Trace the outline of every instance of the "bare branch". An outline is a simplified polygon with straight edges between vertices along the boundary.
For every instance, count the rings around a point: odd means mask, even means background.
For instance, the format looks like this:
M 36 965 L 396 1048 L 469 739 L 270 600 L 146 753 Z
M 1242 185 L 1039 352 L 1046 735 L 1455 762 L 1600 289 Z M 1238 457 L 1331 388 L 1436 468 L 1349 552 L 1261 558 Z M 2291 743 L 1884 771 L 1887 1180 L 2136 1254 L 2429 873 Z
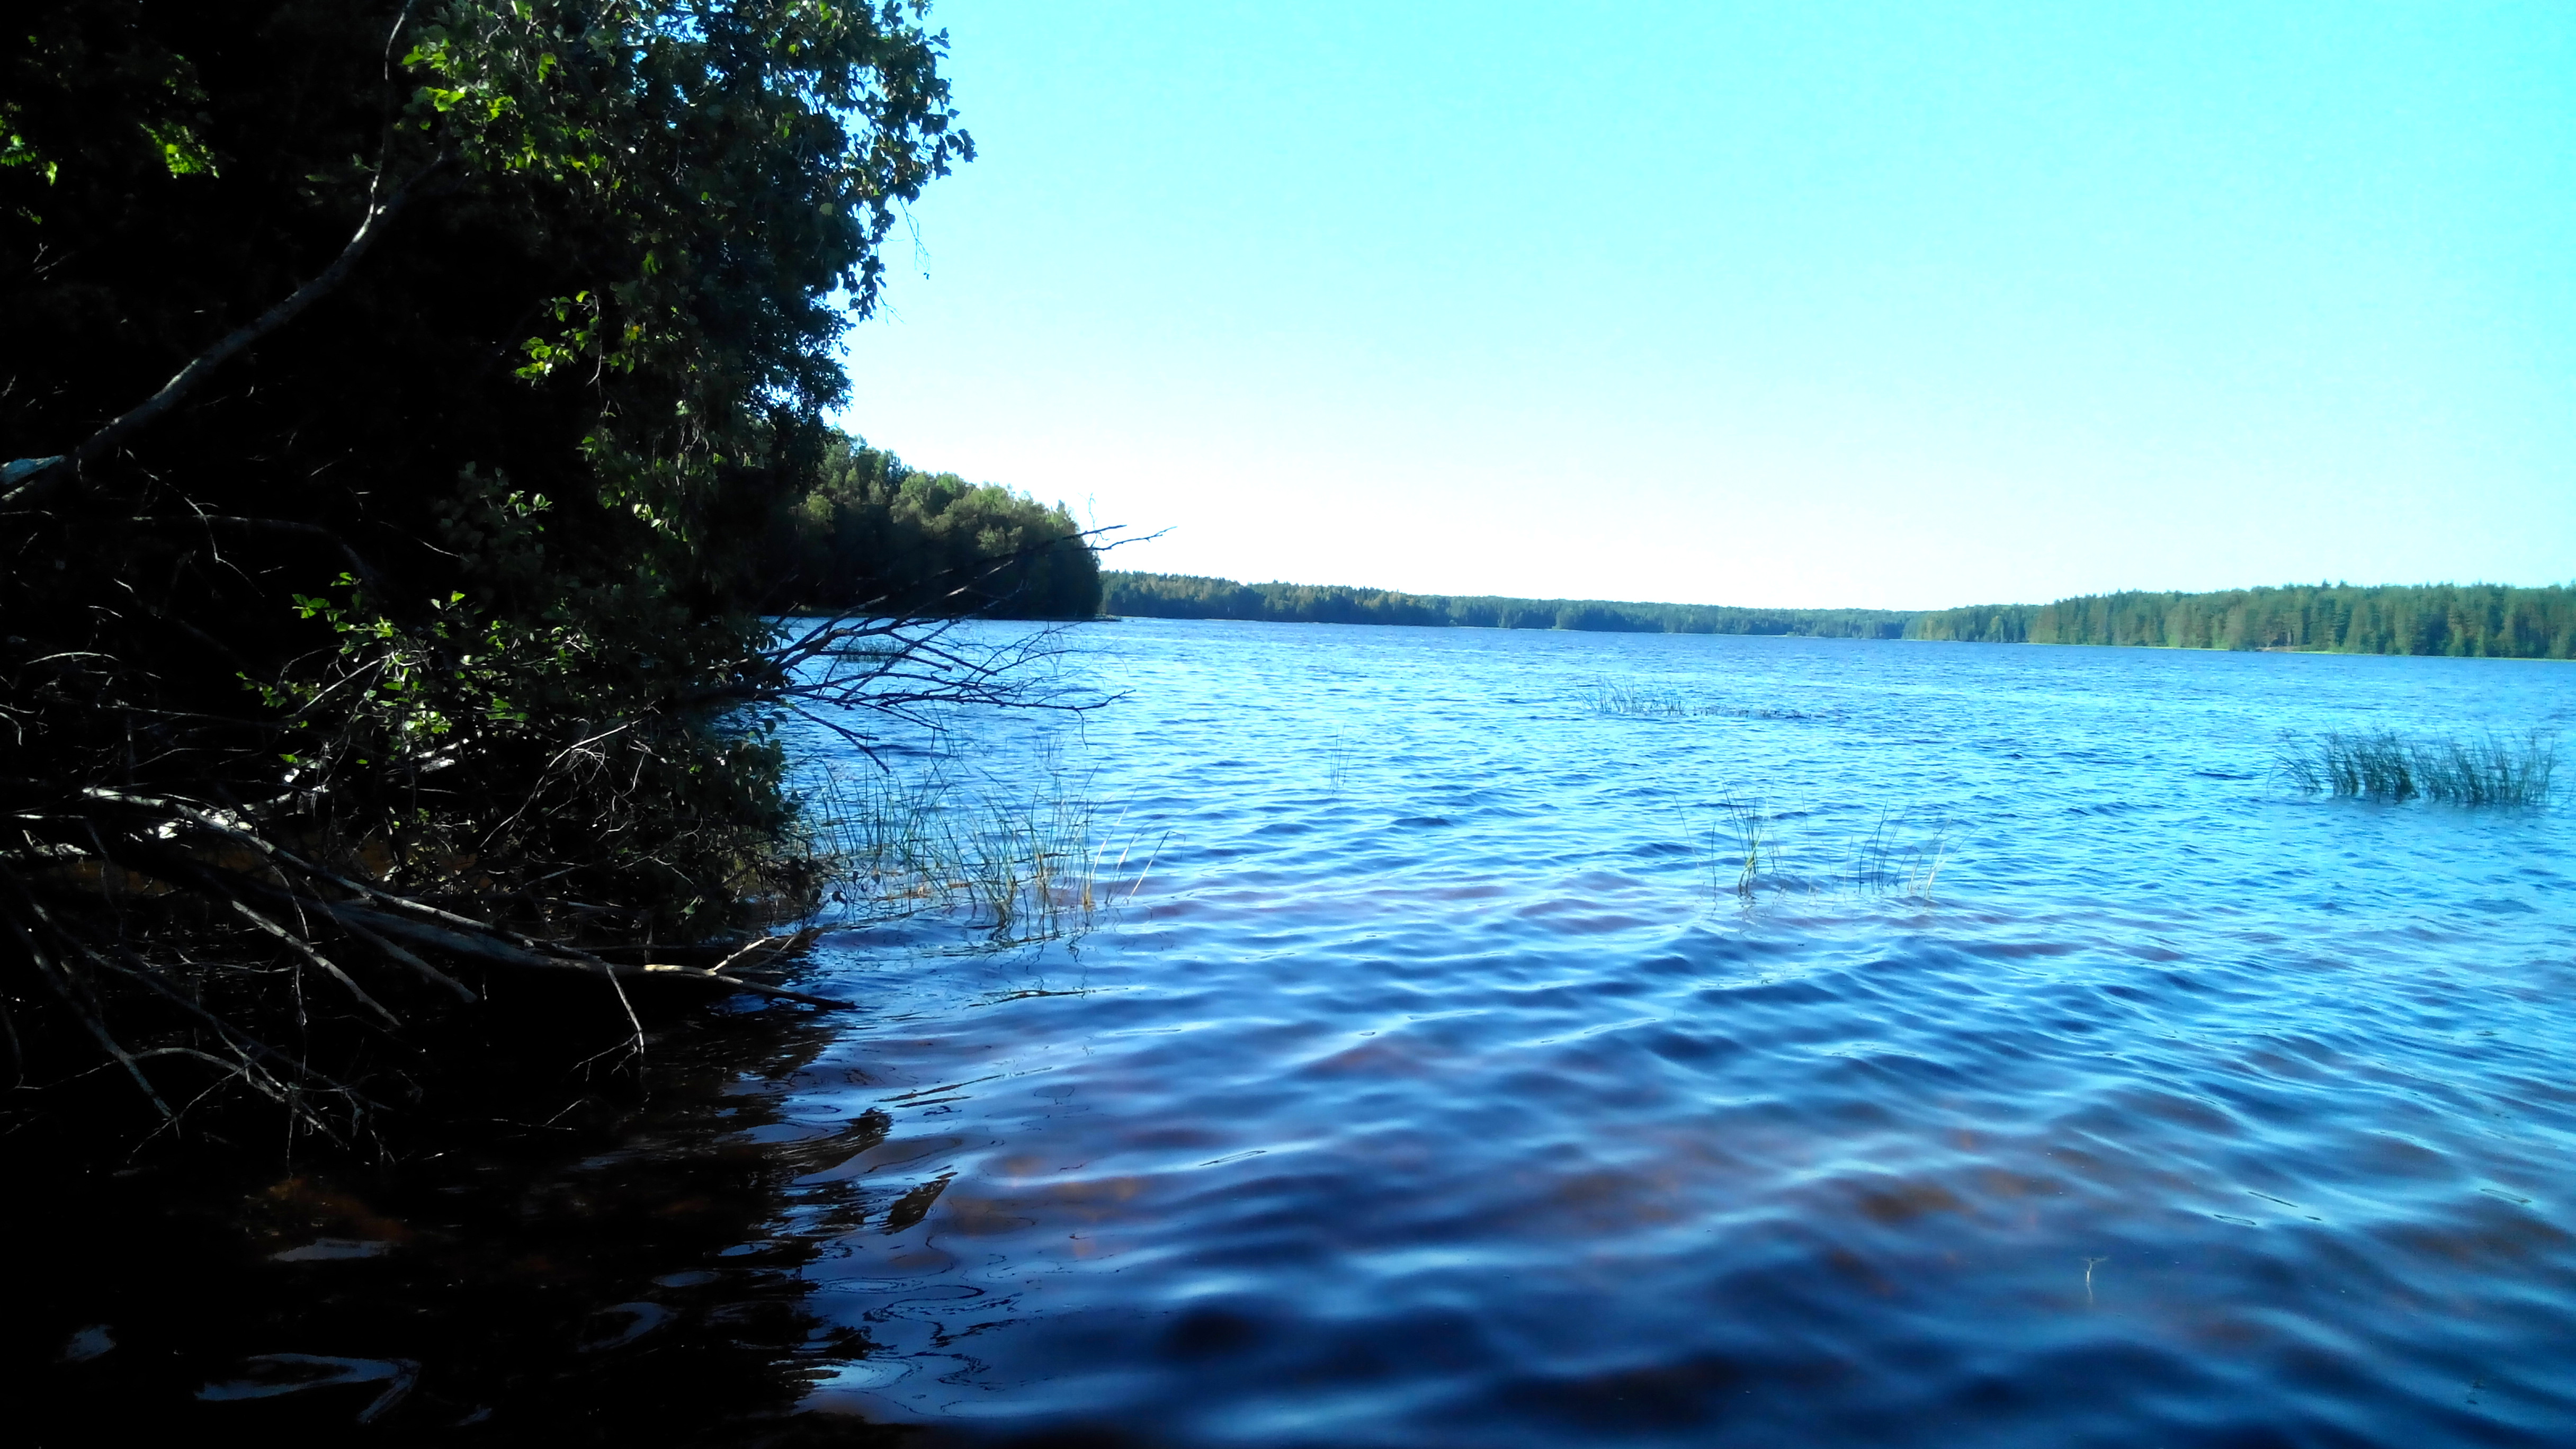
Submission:
M 378 1015 L 389 1025 L 399 1028 L 402 1023 L 391 1011 L 380 1004 L 340 967 L 331 961 L 300 936 L 286 929 L 235 896 L 231 903 L 236 911 L 266 933 L 278 939 L 311 963 L 341 983 L 355 999 Z
M 17 485 L 0 498 L 0 507 L 41 502 L 93 463 L 115 450 L 130 436 L 176 407 L 216 369 L 287 324 L 317 300 L 341 286 L 392 219 L 427 181 L 451 165 L 453 158 L 443 155 L 380 202 L 373 203 L 359 226 L 334 260 L 319 274 L 252 321 L 234 330 L 187 364 L 147 400 L 106 425 L 66 453 L 49 459 L 20 459 L 9 464 L 0 476 Z

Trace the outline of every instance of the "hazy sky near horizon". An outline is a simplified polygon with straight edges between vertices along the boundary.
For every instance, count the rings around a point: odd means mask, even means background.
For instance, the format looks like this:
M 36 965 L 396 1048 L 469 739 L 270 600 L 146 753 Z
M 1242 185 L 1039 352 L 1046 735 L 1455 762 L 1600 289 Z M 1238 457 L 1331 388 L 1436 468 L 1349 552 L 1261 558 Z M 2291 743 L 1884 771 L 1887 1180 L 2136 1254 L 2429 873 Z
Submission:
M 931 188 L 891 255 L 889 310 L 852 334 L 853 429 L 915 464 L 1012 486 L 1163 538 L 1113 553 L 1114 566 L 1417 590 L 1775 605 L 1929 607 L 2127 588 L 2208 588 L 2292 580 L 2564 582 L 2576 578 L 2576 5 L 2116 6 L 939 0 L 957 98 L 982 157 Z

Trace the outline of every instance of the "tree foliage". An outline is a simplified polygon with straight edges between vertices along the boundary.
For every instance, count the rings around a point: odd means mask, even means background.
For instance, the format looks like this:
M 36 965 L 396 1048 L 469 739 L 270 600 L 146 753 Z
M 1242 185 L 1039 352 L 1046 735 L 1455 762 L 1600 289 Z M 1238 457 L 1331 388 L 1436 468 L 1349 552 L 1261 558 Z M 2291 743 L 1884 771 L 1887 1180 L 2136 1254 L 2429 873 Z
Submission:
M 812 614 L 856 610 L 903 615 L 964 615 L 1032 619 L 1087 619 L 1099 612 L 1101 571 L 1087 536 L 1060 502 L 1051 507 L 996 484 L 972 485 L 954 473 L 924 473 L 854 437 L 835 433 L 827 441 L 810 483 L 777 517 L 745 588 L 765 608 Z
M 796 0 L 293 0 L 51 0 L 0 33 L 0 404 L 0 723 L 12 745 L 0 775 L 0 947 L 15 1041 L 43 1065 L 71 1038 L 111 1055 L 148 1094 L 191 1072 L 230 1072 L 308 1116 L 324 1083 L 346 1103 L 387 1003 L 465 963 L 615 973 L 601 943 L 703 937 L 799 892 L 804 870 L 776 747 L 747 703 L 791 703 L 819 677 L 885 681 L 883 668 L 822 669 L 837 648 L 915 663 L 894 701 L 1000 688 L 989 658 L 905 655 L 901 621 L 844 623 L 786 640 L 741 589 L 776 517 L 823 466 L 845 330 L 877 304 L 883 241 L 923 186 L 971 154 L 917 6 Z M 288 999 L 294 1046 L 259 1039 L 259 1003 Z

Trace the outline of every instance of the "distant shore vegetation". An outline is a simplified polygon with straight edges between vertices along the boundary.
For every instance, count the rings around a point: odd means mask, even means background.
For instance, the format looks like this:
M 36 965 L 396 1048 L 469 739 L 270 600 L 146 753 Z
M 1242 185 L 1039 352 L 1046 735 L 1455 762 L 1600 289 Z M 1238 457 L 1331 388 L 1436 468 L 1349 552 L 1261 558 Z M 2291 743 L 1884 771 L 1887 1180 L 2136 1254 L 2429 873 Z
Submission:
M 803 484 L 772 518 L 745 592 L 769 613 L 831 614 L 850 611 L 911 617 L 976 615 L 1029 619 L 1080 619 L 1095 616 L 1101 605 L 1101 577 L 1095 552 L 1067 509 L 998 485 L 971 483 L 954 473 L 922 471 L 846 432 L 831 432 Z
M 1854 609 L 1779 609 L 1589 600 L 1415 594 L 1364 587 L 1271 583 L 1247 584 L 1224 578 L 1109 570 L 1102 575 L 1103 609 L 1112 615 L 1165 618 L 1651 633 L 1725 634 L 1888 639 L 1901 638 L 1912 615 L 1901 611 Z
M 1912 620 L 1905 637 L 1932 640 L 2561 659 L 2576 657 L 2576 589 L 2560 586 L 2529 588 L 2495 585 L 2360 586 L 2319 584 L 2253 588 L 2202 593 L 2122 592 L 2062 599 L 2050 604 L 1977 606 L 1924 613 Z
M 1295 622 L 2161 647 L 2171 648 L 2576 659 L 2576 588 L 2493 585 L 2288 585 L 2195 593 L 2135 591 L 2067 598 L 2044 604 L 1996 604 L 1933 611 L 1761 608 L 1614 601 L 1416 594 L 1363 587 L 1243 582 L 1206 576 L 1113 571 L 1100 574 L 1102 611 L 1117 616 Z

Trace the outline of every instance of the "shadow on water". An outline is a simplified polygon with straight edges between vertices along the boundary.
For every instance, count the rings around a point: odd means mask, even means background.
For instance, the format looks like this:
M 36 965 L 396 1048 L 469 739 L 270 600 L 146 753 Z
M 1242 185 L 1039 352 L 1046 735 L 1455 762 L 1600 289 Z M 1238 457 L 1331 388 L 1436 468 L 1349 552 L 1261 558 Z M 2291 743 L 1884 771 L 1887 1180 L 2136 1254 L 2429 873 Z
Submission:
M 794 1444 L 820 1433 L 837 1445 L 894 1442 L 846 1418 L 819 1425 L 792 1415 L 815 1378 L 869 1351 L 861 1330 L 823 1325 L 805 1303 L 813 1244 L 852 1231 L 866 1208 L 845 1182 L 796 1182 L 876 1145 L 885 1132 L 881 1113 L 828 1124 L 787 1119 L 787 1093 L 834 1028 L 819 1018 L 766 1009 L 704 1014 L 702 1003 L 670 1001 L 646 1021 L 648 1050 L 640 1065 L 555 1020 L 547 1032 L 449 1042 L 451 1068 L 429 1087 L 440 1121 L 410 1124 L 380 1162 L 205 1143 L 107 1160 L 65 1146 L 72 1124 L 52 1123 L 15 1133 L 0 1221 L 19 1260 L 0 1348 L 12 1442 L 33 1446 L 101 1443 L 148 1434 L 225 1439 L 305 1437 L 309 1442 Z M 584 1029 L 618 1027 L 581 1012 Z

